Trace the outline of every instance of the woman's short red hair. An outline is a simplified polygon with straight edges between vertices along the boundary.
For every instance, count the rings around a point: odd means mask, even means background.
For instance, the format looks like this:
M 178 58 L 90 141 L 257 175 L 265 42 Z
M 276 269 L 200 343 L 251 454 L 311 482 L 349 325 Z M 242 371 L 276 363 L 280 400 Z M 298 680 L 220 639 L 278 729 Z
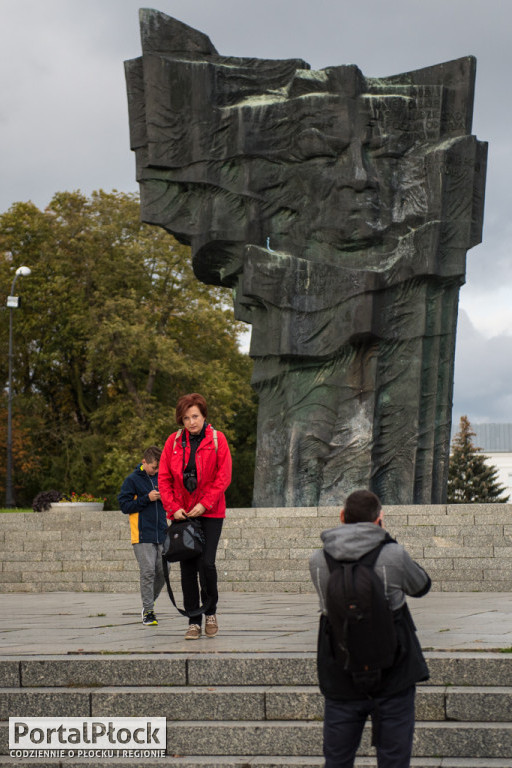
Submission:
M 206 418 L 208 412 L 206 400 L 203 396 L 197 393 L 192 393 L 182 396 L 178 401 L 175 412 L 176 416 L 176 423 L 181 426 L 183 426 L 183 416 L 188 409 L 193 406 L 197 406 L 204 418 Z

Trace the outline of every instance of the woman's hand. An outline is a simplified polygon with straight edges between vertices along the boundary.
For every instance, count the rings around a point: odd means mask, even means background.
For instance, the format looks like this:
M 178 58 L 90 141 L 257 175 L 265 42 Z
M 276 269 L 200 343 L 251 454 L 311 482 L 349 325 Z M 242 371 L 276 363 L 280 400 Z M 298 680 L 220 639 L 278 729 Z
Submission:
M 177 521 L 186 519 L 187 515 L 184 509 L 182 508 L 181 508 L 175 512 L 173 516 L 173 519 Z
M 204 513 L 206 508 L 200 503 L 197 503 L 188 514 L 188 517 L 195 517 L 200 516 Z

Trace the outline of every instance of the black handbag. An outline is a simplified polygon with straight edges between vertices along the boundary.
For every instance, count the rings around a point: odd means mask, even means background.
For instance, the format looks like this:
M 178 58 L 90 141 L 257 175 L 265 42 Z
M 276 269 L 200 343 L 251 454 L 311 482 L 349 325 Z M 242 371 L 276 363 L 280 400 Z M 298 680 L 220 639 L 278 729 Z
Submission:
M 189 611 L 179 608 L 176 603 L 170 583 L 169 572 L 169 564 L 173 562 L 179 562 L 194 558 L 199 558 L 203 551 L 205 540 L 201 524 L 196 518 L 188 518 L 184 520 L 172 522 L 167 531 L 162 550 L 162 564 L 168 593 L 171 601 L 179 613 L 190 618 L 199 616 L 209 608 L 212 600 L 208 596 L 203 605 L 196 609 Z M 202 582 L 202 564 L 199 560 L 198 569 Z
M 186 560 L 198 556 L 202 553 L 204 544 L 204 534 L 200 523 L 196 518 L 187 519 L 174 522 L 168 527 L 165 540 L 163 545 L 162 556 L 167 562 L 176 562 Z

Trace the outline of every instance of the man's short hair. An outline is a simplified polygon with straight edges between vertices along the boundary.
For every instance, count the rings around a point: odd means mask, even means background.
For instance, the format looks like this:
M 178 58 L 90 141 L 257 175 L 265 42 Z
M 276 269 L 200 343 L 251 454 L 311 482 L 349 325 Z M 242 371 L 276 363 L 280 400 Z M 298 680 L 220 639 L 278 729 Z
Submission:
M 161 450 L 156 446 L 150 446 L 145 450 L 143 454 L 143 458 L 147 464 L 159 463 L 161 455 Z
M 344 523 L 370 522 L 374 522 L 379 516 L 382 506 L 381 502 L 378 496 L 372 492 L 367 490 L 359 490 L 350 494 L 345 503 L 344 508 Z

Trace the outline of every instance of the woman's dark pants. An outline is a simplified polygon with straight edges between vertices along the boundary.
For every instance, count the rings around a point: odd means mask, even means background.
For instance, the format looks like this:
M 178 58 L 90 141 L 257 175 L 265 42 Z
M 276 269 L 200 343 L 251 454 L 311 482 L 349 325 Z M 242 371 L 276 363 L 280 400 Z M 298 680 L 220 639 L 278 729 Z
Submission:
M 199 607 L 201 598 L 201 605 L 208 598 L 212 599 L 205 615 L 215 615 L 218 601 L 217 576 L 215 560 L 223 523 L 223 518 L 217 518 L 199 517 L 205 537 L 205 546 L 202 555 L 198 558 L 180 562 L 181 578 L 185 610 L 190 611 Z M 189 619 L 189 624 L 201 624 L 201 615 Z M 198 572 L 200 572 L 201 593 L 199 593 Z

